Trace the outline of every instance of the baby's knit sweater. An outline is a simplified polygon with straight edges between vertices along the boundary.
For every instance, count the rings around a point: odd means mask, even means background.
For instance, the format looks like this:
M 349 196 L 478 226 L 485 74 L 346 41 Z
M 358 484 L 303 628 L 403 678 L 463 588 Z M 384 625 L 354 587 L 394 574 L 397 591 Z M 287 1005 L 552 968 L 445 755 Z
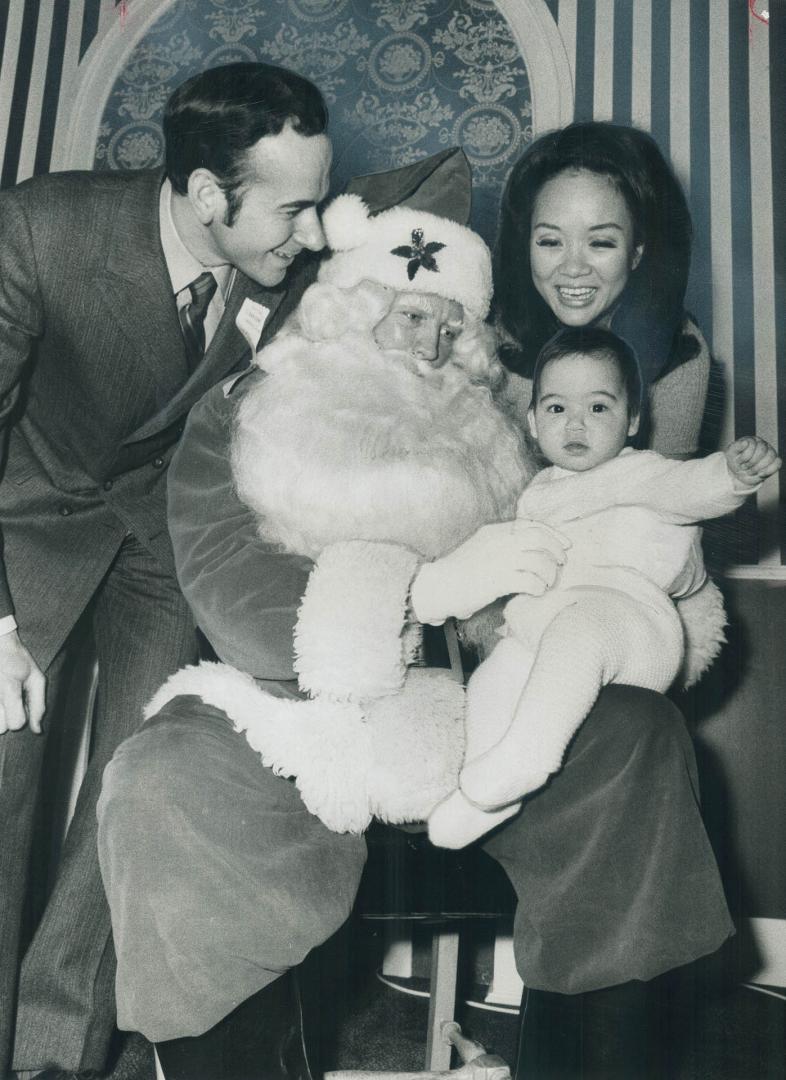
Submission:
M 701 459 L 680 462 L 649 451 L 636 451 L 626 447 L 616 458 L 585 472 L 572 472 L 553 465 L 541 471 L 524 491 L 518 503 L 518 516 L 531 518 L 553 526 L 568 537 L 572 544 L 558 585 L 563 588 L 593 584 L 614 586 L 614 568 L 620 568 L 619 588 L 646 581 L 674 597 L 694 591 L 704 580 L 697 530 L 692 524 L 728 513 L 738 508 L 756 487 L 736 485 L 721 452 Z

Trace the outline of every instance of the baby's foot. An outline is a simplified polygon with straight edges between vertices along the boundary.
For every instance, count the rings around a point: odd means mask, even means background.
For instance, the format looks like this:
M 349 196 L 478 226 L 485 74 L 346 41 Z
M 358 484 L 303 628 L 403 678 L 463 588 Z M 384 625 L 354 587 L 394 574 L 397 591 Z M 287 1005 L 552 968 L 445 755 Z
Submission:
M 453 849 L 461 848 L 471 843 L 515 814 L 518 810 L 520 803 L 516 802 L 501 809 L 490 811 L 483 810 L 471 803 L 460 791 L 456 790 L 438 804 L 429 817 L 428 822 L 429 839 L 436 846 Z
M 470 802 L 487 813 L 510 804 L 537 790 L 545 784 L 552 770 L 522 766 L 526 758 L 509 752 L 508 740 L 504 739 L 496 747 L 465 765 L 459 777 L 460 789 Z

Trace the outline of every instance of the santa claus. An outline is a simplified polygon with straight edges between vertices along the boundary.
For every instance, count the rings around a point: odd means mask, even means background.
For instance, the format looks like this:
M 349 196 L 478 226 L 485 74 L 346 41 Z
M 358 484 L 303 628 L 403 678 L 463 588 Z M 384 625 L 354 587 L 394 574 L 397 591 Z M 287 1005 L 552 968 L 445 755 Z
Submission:
M 473 231 L 447 219 L 401 206 L 372 217 L 358 195 L 337 198 L 324 214 L 324 229 L 332 253 L 281 334 L 255 358 L 266 375 L 243 399 L 235 418 L 230 452 L 237 494 L 257 515 L 260 538 L 315 561 L 294 628 L 295 670 L 306 701 L 288 701 L 263 691 L 248 674 L 228 665 L 204 664 L 175 675 L 150 704 L 151 716 L 175 695 L 194 694 L 224 711 L 276 774 L 294 777 L 306 806 L 333 830 L 361 832 L 373 816 L 394 822 L 422 820 L 456 786 L 464 750 L 464 690 L 452 671 L 420 666 L 421 622 L 438 622 L 444 571 L 417 574 L 420 566 L 457 549 L 456 562 L 466 561 L 463 589 L 470 593 L 475 579 L 495 573 L 490 551 L 480 567 L 460 545 L 486 523 L 509 521 L 532 470 L 517 427 L 494 398 L 504 375 L 495 354 L 492 332 L 484 323 L 491 296 L 490 253 Z M 510 523 L 499 536 L 507 544 L 526 523 Z M 543 543 L 560 559 L 563 548 L 543 530 Z M 471 615 L 479 605 L 468 595 L 464 614 Z

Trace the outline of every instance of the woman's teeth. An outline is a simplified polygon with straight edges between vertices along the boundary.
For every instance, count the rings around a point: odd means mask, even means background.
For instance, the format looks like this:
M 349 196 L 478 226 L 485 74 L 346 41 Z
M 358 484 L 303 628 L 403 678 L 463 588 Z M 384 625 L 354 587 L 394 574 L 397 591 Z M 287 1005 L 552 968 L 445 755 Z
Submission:
M 594 297 L 596 290 L 594 287 L 558 287 L 558 293 L 562 299 L 569 302 L 584 303 L 588 302 Z

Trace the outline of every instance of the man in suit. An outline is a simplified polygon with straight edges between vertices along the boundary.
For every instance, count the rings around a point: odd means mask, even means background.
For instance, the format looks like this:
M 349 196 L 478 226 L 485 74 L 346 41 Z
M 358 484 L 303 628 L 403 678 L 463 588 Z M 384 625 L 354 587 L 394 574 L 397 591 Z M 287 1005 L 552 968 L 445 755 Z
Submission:
M 0 416 L 4 445 L 0 498 L 0 820 L 0 1070 L 46 1070 L 41 1076 L 103 1069 L 114 1024 L 114 962 L 109 919 L 96 859 L 95 806 L 104 767 L 120 741 L 139 725 L 143 705 L 165 677 L 198 655 L 194 621 L 178 589 L 166 523 L 165 487 L 168 464 L 193 402 L 226 375 L 247 365 L 250 350 L 274 330 L 288 304 L 282 282 L 298 253 L 324 247 L 317 206 L 327 193 L 331 154 L 322 95 L 311 83 L 285 70 L 261 64 L 239 64 L 203 72 L 177 89 L 166 106 L 166 170 L 121 174 L 72 173 L 36 178 L 0 195 Z M 67 645 L 79 620 L 90 622 L 99 661 L 99 692 L 93 723 L 91 754 L 49 902 L 24 955 L 27 875 L 44 746 L 68 672 Z

